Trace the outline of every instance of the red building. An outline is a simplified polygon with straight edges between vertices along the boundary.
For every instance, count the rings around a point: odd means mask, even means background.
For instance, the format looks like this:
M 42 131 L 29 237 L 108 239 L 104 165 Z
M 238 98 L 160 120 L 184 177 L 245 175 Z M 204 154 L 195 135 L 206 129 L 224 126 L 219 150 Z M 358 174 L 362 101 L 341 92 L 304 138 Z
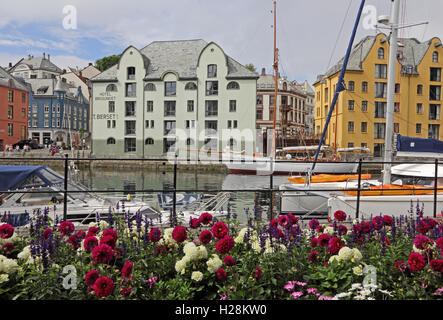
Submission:
M 13 144 L 23 139 L 27 139 L 28 135 L 27 129 L 28 123 L 28 102 L 29 96 L 28 89 L 25 84 L 22 83 L 8 73 L 4 69 L 0 68 L 0 151 L 3 151 L 6 145 Z

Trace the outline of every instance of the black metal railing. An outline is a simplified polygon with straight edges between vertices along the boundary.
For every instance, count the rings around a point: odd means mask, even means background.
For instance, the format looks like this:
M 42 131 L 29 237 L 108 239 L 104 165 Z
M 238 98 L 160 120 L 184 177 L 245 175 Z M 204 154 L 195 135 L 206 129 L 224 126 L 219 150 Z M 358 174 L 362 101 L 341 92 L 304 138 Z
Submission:
M 196 188 L 192 189 L 178 189 L 177 185 L 178 167 L 179 163 L 186 164 L 191 164 L 208 162 L 212 163 L 245 162 L 244 160 L 234 159 L 207 159 L 201 160 L 187 159 L 181 159 L 176 156 L 172 160 L 167 158 L 74 158 L 69 158 L 69 154 L 64 154 L 64 157 L 18 158 L 16 157 L 0 157 L 0 163 L 12 161 L 28 162 L 39 161 L 62 161 L 64 170 L 64 183 L 63 190 L 59 191 L 64 194 L 63 201 L 64 206 L 63 213 L 63 219 L 67 221 L 68 203 L 67 199 L 70 193 L 115 193 L 119 192 L 127 194 L 129 191 L 125 189 L 121 190 L 111 189 L 113 190 L 93 190 L 89 189 L 83 190 L 68 190 L 69 168 L 69 161 L 81 162 L 108 161 L 121 161 L 130 162 L 134 161 L 145 162 L 161 162 L 164 164 L 172 162 L 173 181 L 173 185 L 172 189 L 152 189 L 130 190 L 131 193 L 173 193 L 173 207 L 172 211 L 175 216 L 177 212 L 177 204 L 176 199 L 177 193 L 190 192 L 206 193 L 229 192 L 267 192 L 269 195 L 269 203 L 271 215 L 273 217 L 274 210 L 273 205 L 275 192 L 282 192 L 282 190 L 274 188 L 274 174 L 268 174 L 269 178 L 269 188 L 241 189 L 200 189 Z M 352 191 L 356 192 L 356 218 L 359 218 L 361 192 L 368 189 L 361 187 L 363 165 L 406 164 L 434 164 L 435 168 L 434 172 L 433 201 L 433 217 L 437 218 L 437 200 L 438 192 L 443 190 L 443 188 L 438 188 L 438 171 L 439 163 L 438 159 L 431 161 L 394 161 L 390 162 L 380 161 L 364 161 L 359 158 L 357 167 L 358 181 L 357 188 L 317 189 L 313 188 L 309 188 L 308 192 L 325 191 L 342 191 Z M 47 193 L 47 191 L 31 190 L 21 190 L 20 191 L 14 190 L 6 190 L 0 191 L 0 194 L 19 193 Z M 274 163 L 299 163 L 302 161 L 292 160 L 273 160 Z M 259 163 L 262 165 L 270 161 L 247 160 L 253 163 Z M 430 190 L 429 188 L 414 188 L 413 191 Z M 347 161 L 334 161 L 333 164 L 351 163 Z M 395 190 L 412 190 L 409 188 L 398 188 Z M 303 161 L 304 164 L 313 163 L 313 161 Z

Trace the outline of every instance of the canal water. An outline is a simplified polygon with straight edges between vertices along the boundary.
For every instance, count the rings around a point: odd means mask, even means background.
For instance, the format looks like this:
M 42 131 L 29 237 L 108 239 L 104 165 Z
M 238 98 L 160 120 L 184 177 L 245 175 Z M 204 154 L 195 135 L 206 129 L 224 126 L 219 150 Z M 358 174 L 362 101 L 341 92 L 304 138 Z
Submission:
M 270 176 L 235 175 L 229 174 L 185 171 L 177 173 L 177 189 L 189 194 L 196 194 L 193 190 L 206 191 L 205 193 L 214 195 L 218 192 L 228 191 L 230 195 L 229 201 L 231 214 L 242 222 L 246 221 L 246 210 L 252 213 L 254 209 L 261 208 L 264 213 L 268 212 L 270 197 L 266 189 L 270 188 Z M 133 169 L 119 169 L 82 169 L 73 178 L 91 190 L 102 190 L 107 192 L 99 193 L 102 197 L 121 199 L 130 193 L 132 197 L 143 201 L 155 208 L 159 208 L 158 192 L 133 193 L 137 190 L 172 190 L 174 183 L 174 172 Z M 276 190 L 279 185 L 289 182 L 286 176 L 273 176 L 273 186 Z M 274 208 L 278 208 L 278 200 L 274 200 Z M 223 209 L 227 211 L 227 204 Z M 264 191 L 255 191 L 257 188 Z M 120 192 L 111 192 L 118 189 Z

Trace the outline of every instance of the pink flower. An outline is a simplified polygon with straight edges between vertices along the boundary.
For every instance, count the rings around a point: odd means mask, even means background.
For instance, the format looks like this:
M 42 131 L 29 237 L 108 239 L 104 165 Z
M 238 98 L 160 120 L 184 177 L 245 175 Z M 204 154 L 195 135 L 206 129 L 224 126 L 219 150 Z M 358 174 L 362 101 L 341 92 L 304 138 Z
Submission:
M 285 215 L 283 215 L 279 217 L 278 224 L 281 226 L 287 227 L 285 226 L 289 225 L 289 218 Z
M 146 279 L 146 283 L 149 283 L 150 284 L 150 288 L 151 290 L 157 281 L 158 277 L 156 276 L 155 276 L 151 278 L 147 280 Z
M 294 281 L 294 285 L 295 284 L 299 286 L 303 286 L 302 287 L 307 285 L 307 283 L 305 282 Z
M 406 270 L 406 266 L 404 261 L 402 260 L 397 260 L 396 262 L 395 260 L 395 265 L 394 265 L 396 270 L 402 272 L 404 272 Z
M 308 294 L 317 294 L 317 289 L 315 288 L 308 288 L 307 291 Z
M 294 288 L 294 281 L 289 281 L 285 286 L 284 284 L 284 289 L 288 291 L 292 291 Z
M 291 296 L 295 299 L 296 299 L 302 296 L 303 294 L 303 292 L 297 291 L 299 292 L 295 292 L 291 293 Z
M 334 297 L 326 296 L 321 296 L 321 294 L 318 298 L 318 300 L 332 300 L 333 298 Z
M 421 250 L 423 250 L 433 245 L 433 241 L 429 238 L 427 236 L 421 235 L 417 235 L 414 239 L 414 243 L 415 247 Z

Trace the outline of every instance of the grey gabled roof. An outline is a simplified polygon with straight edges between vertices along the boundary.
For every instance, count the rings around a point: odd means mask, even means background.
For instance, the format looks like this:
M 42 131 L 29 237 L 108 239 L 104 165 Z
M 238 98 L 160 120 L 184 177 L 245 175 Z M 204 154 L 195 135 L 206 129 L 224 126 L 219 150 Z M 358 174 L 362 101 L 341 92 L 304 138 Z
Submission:
M 39 57 L 29 57 L 21 60 L 12 68 L 11 68 L 10 72 L 13 72 L 17 66 L 21 64 L 25 64 L 29 66 L 31 70 L 44 70 L 58 73 L 62 73 L 64 71 L 61 69 L 48 59 L 47 58 Z
M 179 78 L 184 79 L 190 79 L 197 78 L 196 70 L 199 57 L 201 52 L 209 44 L 200 38 L 196 40 L 162 41 L 155 41 L 140 50 L 147 66 L 146 80 L 159 80 L 165 72 L 172 71 L 177 73 Z M 258 74 L 249 70 L 227 55 L 228 74 L 227 79 L 244 78 L 258 79 Z M 117 65 L 114 65 L 91 79 L 93 81 L 113 81 L 117 80 Z
M 28 91 L 28 88 L 25 83 L 18 79 L 14 77 L 4 69 L 0 67 L 0 85 L 3 86 L 9 87 L 10 83 L 12 88 L 27 91 Z M 11 80 L 11 83 L 8 81 Z

